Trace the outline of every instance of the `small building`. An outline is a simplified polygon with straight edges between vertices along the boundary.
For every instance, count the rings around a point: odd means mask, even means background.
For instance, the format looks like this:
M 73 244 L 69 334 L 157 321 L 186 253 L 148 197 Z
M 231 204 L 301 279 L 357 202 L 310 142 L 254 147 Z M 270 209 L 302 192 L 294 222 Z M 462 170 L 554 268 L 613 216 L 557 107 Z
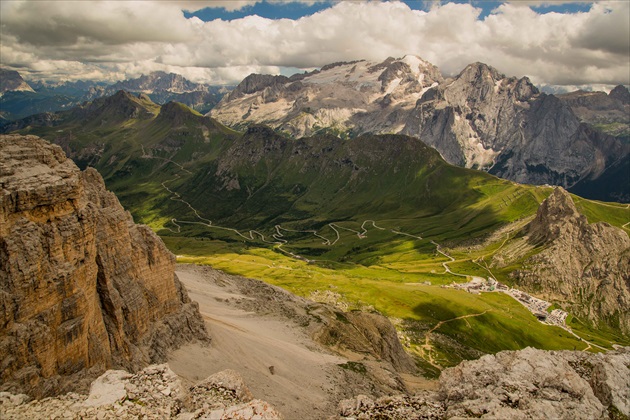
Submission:
M 544 322 L 547 320 L 547 315 L 549 314 L 542 312 L 535 312 L 534 314 L 539 321 Z

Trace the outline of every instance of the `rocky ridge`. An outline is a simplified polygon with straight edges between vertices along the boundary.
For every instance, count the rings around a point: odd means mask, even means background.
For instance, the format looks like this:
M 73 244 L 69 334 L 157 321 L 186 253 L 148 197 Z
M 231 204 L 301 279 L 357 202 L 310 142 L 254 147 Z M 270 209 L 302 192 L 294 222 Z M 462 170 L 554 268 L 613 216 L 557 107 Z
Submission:
M 506 351 L 465 362 L 441 373 L 438 391 L 420 391 L 413 395 L 403 394 L 386 396 L 378 398 L 363 395 L 340 401 L 336 419 L 369 419 L 376 418 L 399 419 L 490 418 L 528 419 L 533 418 L 564 418 L 581 419 L 604 418 L 626 418 L 630 412 L 630 349 L 626 348 L 604 354 L 566 351 L 545 351 L 528 348 L 520 351 Z M 70 418 L 125 419 L 140 418 L 209 419 L 278 419 L 282 416 L 268 403 L 254 399 L 240 376 L 232 370 L 221 371 L 190 387 L 185 387 L 167 365 L 152 365 L 133 375 L 123 371 L 108 371 L 93 382 L 88 395 L 71 393 L 60 397 L 33 401 L 24 394 L 0 393 L 0 407 L 7 416 L 18 419 L 37 418 Z
M 366 396 L 340 401 L 338 418 L 370 419 L 374 418 L 403 419 L 482 418 L 521 419 L 543 418 L 550 419 L 566 418 L 577 419 L 612 418 L 626 418 L 630 413 L 630 349 L 600 354 L 565 351 L 545 351 L 528 348 L 520 351 L 506 351 L 484 356 L 477 360 L 463 362 L 459 365 L 442 371 L 438 392 L 424 392 L 411 396 L 404 395 L 384 397 L 376 400 Z
M 624 85 L 619 85 L 607 94 L 604 92 L 588 92 L 579 90 L 574 92 L 558 95 L 558 98 L 564 103 L 569 106 L 576 116 L 583 122 L 590 124 L 596 125 L 605 132 L 617 136 L 630 136 L 630 92 Z
M 625 231 L 602 222 L 589 224 L 585 216 L 581 215 L 576 208 L 570 195 L 561 188 L 556 188 L 552 194 L 542 203 L 535 218 L 526 228 L 529 244 L 536 246 L 545 246 L 542 251 L 525 261 L 522 269 L 512 273 L 512 277 L 522 286 L 547 300 L 558 302 L 562 307 L 578 317 L 587 319 L 594 324 L 606 324 L 619 329 L 626 334 L 630 333 L 630 314 L 627 310 L 630 306 L 630 239 Z
M 186 292 L 174 273 L 175 259 L 162 242 L 148 227 L 134 224 L 130 214 L 124 211 L 114 194 L 106 190 L 101 176 L 93 168 L 81 172 L 59 147 L 32 136 L 0 135 L 0 351 L 2 367 L 0 389 L 41 397 L 85 388 L 94 377 L 111 367 L 135 371 L 150 363 L 162 362 L 170 350 L 192 340 L 209 340 L 196 303 L 190 301 Z
M 436 67 L 416 56 L 406 56 L 400 59 L 390 58 L 381 63 L 362 61 L 332 64 L 310 73 L 294 75 L 290 78 L 282 76 L 250 75 L 231 93 L 225 96 L 209 115 L 228 125 L 239 127 L 253 123 L 264 123 L 296 137 L 308 136 L 323 128 L 343 133 L 349 131 L 356 133 L 368 132 L 379 133 L 391 133 L 400 131 L 404 125 L 403 115 L 413 109 L 415 103 L 429 87 L 436 85 L 444 79 Z
M 23 394 L 16 395 L 0 391 L 0 409 L 10 418 L 18 419 L 41 418 L 87 418 L 100 419 L 175 418 L 181 420 L 204 419 L 281 419 L 281 415 L 268 403 L 254 398 L 238 373 L 231 370 L 221 371 L 187 389 L 166 364 L 150 366 L 135 374 L 120 370 L 109 370 L 93 382 L 88 395 L 71 393 L 58 397 L 54 397 L 31 401 L 29 397 Z

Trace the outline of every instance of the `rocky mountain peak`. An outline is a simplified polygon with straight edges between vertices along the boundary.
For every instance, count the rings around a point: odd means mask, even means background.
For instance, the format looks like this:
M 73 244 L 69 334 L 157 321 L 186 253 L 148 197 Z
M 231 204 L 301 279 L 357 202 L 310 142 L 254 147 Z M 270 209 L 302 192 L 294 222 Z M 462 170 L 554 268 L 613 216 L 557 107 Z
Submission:
M 492 83 L 505 78 L 505 75 L 501 74 L 498 70 L 484 63 L 476 62 L 465 67 L 460 73 L 457 78 L 465 82 L 473 84 L 478 83 L 485 83 L 492 82 Z
M 34 92 L 33 88 L 22 78 L 20 74 L 16 71 L 5 69 L 0 68 L 0 95 L 8 91 L 23 91 Z
M 390 58 L 376 67 L 380 68 L 384 68 L 377 80 L 382 81 L 381 89 L 383 92 L 396 90 L 397 86 L 406 87 L 403 94 L 415 93 L 420 91 L 424 88 L 438 83 L 443 80 L 442 76 L 438 68 L 419 57 L 414 55 L 407 55 L 399 59 Z M 396 86 L 392 86 L 392 82 L 396 83 Z
M 618 85 L 609 93 L 609 97 L 613 98 L 618 100 L 624 104 L 630 104 L 630 91 L 626 87 L 622 85 Z
M 561 187 L 556 187 L 552 193 L 540 206 L 537 212 L 535 219 L 531 222 L 529 230 L 530 238 L 535 242 L 548 242 L 557 238 L 562 227 L 568 224 L 582 223 L 586 223 L 586 218 L 579 213 L 569 193 Z
M 558 187 L 540 206 L 535 218 L 526 228 L 530 243 L 535 246 L 544 246 L 543 250 L 526 261 L 522 269 L 510 274 L 519 284 L 547 300 L 562 302 L 563 308 L 583 321 L 587 321 L 599 327 L 606 325 L 620 329 L 626 334 L 630 332 L 630 314 L 627 309 L 630 305 L 630 239 L 625 231 L 602 222 L 589 224 L 585 216 L 579 213 L 570 196 L 564 189 Z
M 525 77 L 518 79 L 514 77 L 507 77 L 496 69 L 484 63 L 477 62 L 467 66 L 457 77 L 452 85 L 445 87 L 445 90 L 452 92 L 460 91 L 459 95 L 453 98 L 452 102 L 473 99 L 478 102 L 483 102 L 478 105 L 480 106 L 488 105 L 493 107 L 492 98 L 507 94 L 512 97 L 521 102 L 526 101 L 539 93 L 538 89 L 532 84 L 529 78 Z M 461 97 L 465 94 L 465 98 Z
M 268 75 L 258 74 L 249 74 L 228 96 L 229 99 L 233 99 L 246 94 L 250 94 L 261 91 L 267 87 L 284 84 L 290 80 L 285 76 Z
M 537 87 L 532 83 L 528 77 L 524 77 L 519 79 L 514 89 L 516 96 L 519 101 L 527 101 L 535 95 L 540 93 Z

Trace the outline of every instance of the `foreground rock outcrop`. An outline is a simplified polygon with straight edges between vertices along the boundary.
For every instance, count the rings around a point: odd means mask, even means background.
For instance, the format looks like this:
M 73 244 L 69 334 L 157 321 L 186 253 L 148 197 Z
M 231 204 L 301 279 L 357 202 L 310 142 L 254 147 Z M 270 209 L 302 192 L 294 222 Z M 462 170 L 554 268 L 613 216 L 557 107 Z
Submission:
M 148 227 L 136 225 L 112 193 L 106 190 L 101 176 L 93 168 L 81 172 L 59 147 L 32 136 L 0 135 L 0 356 L 1 360 L 0 389 L 40 397 L 85 388 L 94 377 L 111 367 L 135 371 L 149 363 L 163 361 L 168 351 L 190 340 L 209 340 L 196 304 L 191 301 L 174 273 L 175 258 Z
M 477 360 L 464 362 L 453 368 L 447 369 L 440 375 L 440 389 L 436 392 L 425 392 L 412 396 L 385 397 L 376 400 L 363 396 L 339 402 L 339 417 L 362 419 L 378 418 L 401 419 L 483 418 L 509 419 L 577 419 L 622 418 L 630 414 L 630 348 L 604 354 L 566 351 L 555 352 L 527 348 L 520 351 L 506 351 L 493 355 L 487 355 Z
M 133 375 L 123 370 L 109 370 L 93 382 L 88 395 L 71 393 L 55 398 L 32 401 L 25 395 L 21 394 L 0 393 L 0 410 L 10 418 L 19 419 L 46 418 L 89 418 L 104 419 L 173 418 L 190 420 L 199 418 L 222 419 L 282 419 L 281 415 L 268 403 L 254 398 L 238 373 L 230 370 L 218 372 L 196 385 L 187 389 L 167 365 L 152 365 Z
M 589 224 L 585 216 L 579 213 L 570 195 L 561 188 L 556 188 L 540 207 L 535 218 L 527 227 L 528 240 L 532 245 L 545 247 L 543 251 L 528 259 L 524 264 L 522 269 L 512 273 L 513 278 L 521 285 L 545 299 L 558 302 L 571 313 L 579 317 L 588 319 L 591 323 L 607 325 L 630 335 L 630 251 L 630 238 L 623 230 L 602 222 Z

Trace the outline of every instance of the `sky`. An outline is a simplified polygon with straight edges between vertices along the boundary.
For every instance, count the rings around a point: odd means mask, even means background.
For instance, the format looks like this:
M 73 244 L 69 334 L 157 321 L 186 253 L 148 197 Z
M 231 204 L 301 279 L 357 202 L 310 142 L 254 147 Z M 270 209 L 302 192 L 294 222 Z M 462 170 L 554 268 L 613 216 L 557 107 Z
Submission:
M 250 73 L 290 74 L 314 69 L 333 62 L 363 59 L 380 62 L 391 56 L 417 55 L 439 67 L 446 77 L 455 75 L 471 62 L 485 62 L 508 76 L 528 76 L 536 85 L 569 90 L 580 88 L 607 90 L 618 84 L 630 85 L 630 1 L 581 2 L 532 0 L 512 1 L 372 1 L 272 0 L 206 1 L 184 0 L 105 1 L 95 0 L 1 0 L 0 5 L 0 65 L 19 71 L 27 80 L 71 81 L 76 80 L 115 81 L 139 76 L 157 70 L 179 73 L 194 81 L 215 84 L 236 84 Z

